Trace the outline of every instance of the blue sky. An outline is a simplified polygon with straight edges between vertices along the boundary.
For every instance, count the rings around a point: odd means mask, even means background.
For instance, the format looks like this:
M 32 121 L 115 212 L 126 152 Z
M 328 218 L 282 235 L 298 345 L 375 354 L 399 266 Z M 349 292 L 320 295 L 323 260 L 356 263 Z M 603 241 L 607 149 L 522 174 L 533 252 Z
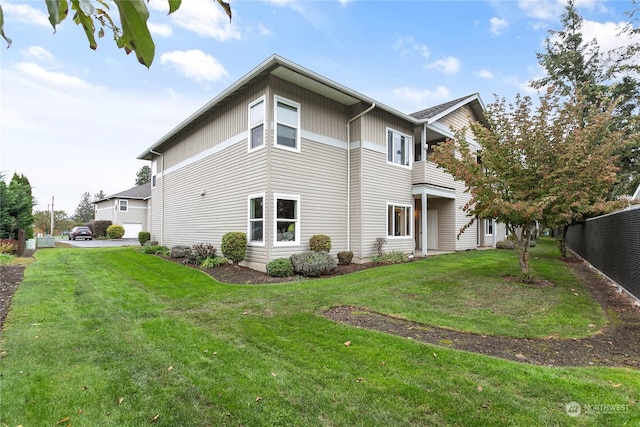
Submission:
M 90 50 L 82 29 L 67 18 L 54 33 L 47 19 L 44 0 L 20 1 L 0 0 L 5 15 L 5 32 L 14 42 L 8 50 L 3 40 L 0 52 L 0 169 L 8 180 L 16 172 L 26 175 L 34 189 L 38 210 L 46 210 L 53 196 L 55 208 L 73 214 L 84 192 L 114 194 L 134 186 L 136 172 L 146 163 L 135 158 L 147 148 L 216 95 L 274 53 L 396 109 L 408 113 L 477 92 L 486 104 L 493 102 L 494 94 L 511 99 L 517 94 L 533 94 L 527 82 L 544 75 L 535 56 L 543 51 L 548 29 L 560 30 L 564 1 L 549 0 L 519 1 L 448 1 L 274 0 L 258 1 L 230 0 L 234 15 L 232 23 L 214 0 L 184 0 L 180 10 L 168 16 L 167 0 L 151 0 L 149 22 L 156 44 L 156 55 L 150 70 L 116 48 L 109 33 L 99 40 L 97 51 Z M 603 51 L 629 42 L 616 36 L 620 25 L 630 20 L 623 12 L 631 10 L 631 1 L 577 0 L 576 5 L 584 20 L 584 39 L 596 37 Z

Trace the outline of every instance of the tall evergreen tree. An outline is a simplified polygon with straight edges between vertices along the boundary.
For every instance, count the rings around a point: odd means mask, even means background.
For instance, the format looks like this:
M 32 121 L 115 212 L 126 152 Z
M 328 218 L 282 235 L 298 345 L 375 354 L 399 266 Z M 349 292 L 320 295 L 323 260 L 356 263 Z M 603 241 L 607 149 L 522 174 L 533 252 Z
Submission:
M 33 237 L 33 217 L 32 212 L 34 204 L 31 185 L 25 175 L 14 174 L 8 186 L 4 182 L 1 176 L 0 178 L 0 238 L 6 238 L 17 239 L 19 230 L 24 229 L 26 239 Z
M 76 223 L 84 223 L 89 222 L 94 220 L 95 216 L 95 209 L 91 199 L 91 195 L 90 192 L 85 192 L 82 197 L 80 202 L 75 211 L 73 218 Z
M 616 151 L 618 171 L 616 183 L 611 186 L 608 197 L 612 198 L 631 193 L 640 183 L 640 141 L 638 135 L 638 112 L 640 101 L 640 91 L 638 81 L 624 64 L 628 64 L 632 50 L 627 49 L 621 56 L 619 52 L 602 53 L 596 40 L 584 41 L 582 31 L 583 19 L 576 10 L 574 0 L 569 0 L 562 16 L 563 30 L 550 30 L 545 44 L 546 52 L 537 54 L 538 60 L 548 73 L 546 77 L 530 82 L 535 89 L 550 88 L 563 97 L 582 97 L 588 105 L 595 105 L 605 109 L 611 99 L 618 100 L 612 114 L 613 118 L 612 126 L 625 131 L 620 135 Z M 636 31 L 631 24 L 628 30 L 630 36 Z M 586 109 L 583 116 L 583 124 L 586 123 Z
M 151 181 L 151 170 L 150 166 L 146 165 L 145 164 L 136 174 L 136 178 L 135 185 L 138 186 L 148 183 Z
M 95 202 L 104 199 L 106 196 L 106 192 L 105 194 L 103 190 L 100 190 L 98 193 L 94 194 L 93 201 Z

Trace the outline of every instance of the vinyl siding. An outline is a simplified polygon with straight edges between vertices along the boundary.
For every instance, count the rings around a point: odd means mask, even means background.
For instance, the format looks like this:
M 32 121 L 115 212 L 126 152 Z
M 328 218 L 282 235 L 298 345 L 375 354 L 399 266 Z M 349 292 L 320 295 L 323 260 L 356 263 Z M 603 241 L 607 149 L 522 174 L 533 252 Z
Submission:
M 248 105 L 266 93 L 266 79 L 262 78 L 256 83 L 240 92 L 235 97 L 219 106 L 215 110 L 199 120 L 198 124 L 183 133 L 180 142 L 172 146 L 164 152 L 165 170 L 179 164 L 179 163 L 234 137 L 244 132 L 248 132 Z
M 456 200 L 443 198 L 428 198 L 428 211 L 437 210 L 438 214 L 437 220 L 438 224 L 438 250 L 447 251 L 456 251 L 456 236 L 457 232 L 456 225 Z
M 445 126 L 448 130 L 451 126 L 455 129 L 459 129 L 463 127 L 467 127 L 466 135 L 468 139 L 475 139 L 473 134 L 469 128 L 470 123 L 477 120 L 477 119 L 472 109 L 469 105 L 465 105 L 460 108 L 454 111 L 438 120 L 438 122 Z

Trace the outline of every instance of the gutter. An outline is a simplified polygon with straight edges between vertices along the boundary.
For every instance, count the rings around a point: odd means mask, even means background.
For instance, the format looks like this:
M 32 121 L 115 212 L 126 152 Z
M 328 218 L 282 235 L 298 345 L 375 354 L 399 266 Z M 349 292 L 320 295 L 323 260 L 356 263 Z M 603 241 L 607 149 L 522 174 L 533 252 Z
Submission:
M 371 106 L 348 121 L 346 126 L 347 130 L 347 250 L 351 252 L 351 241 L 350 237 L 351 223 L 351 147 L 350 126 L 352 122 L 363 116 L 371 111 L 376 107 L 376 103 L 372 102 Z M 362 139 L 360 142 L 361 153 L 362 151 Z M 361 163 L 360 167 L 362 171 L 362 162 Z M 362 172 L 361 172 L 360 178 L 362 179 Z M 362 205 L 361 210 L 362 212 Z

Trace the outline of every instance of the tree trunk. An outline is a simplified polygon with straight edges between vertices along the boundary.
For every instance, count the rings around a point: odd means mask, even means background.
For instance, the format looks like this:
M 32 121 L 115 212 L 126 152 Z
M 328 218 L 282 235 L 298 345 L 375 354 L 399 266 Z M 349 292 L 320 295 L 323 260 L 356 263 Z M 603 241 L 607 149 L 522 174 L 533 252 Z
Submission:
M 567 257 L 566 238 L 566 237 L 569 227 L 568 225 L 564 225 L 562 231 L 562 236 L 560 242 L 561 257 L 565 258 Z
M 525 276 L 529 275 L 529 248 L 531 236 L 531 227 L 524 226 L 521 230 L 521 235 L 519 241 L 519 263 L 521 270 L 521 275 Z
M 16 256 L 19 257 L 23 257 L 25 250 L 25 230 L 23 229 L 19 229 L 18 234 L 18 243 L 16 252 Z

